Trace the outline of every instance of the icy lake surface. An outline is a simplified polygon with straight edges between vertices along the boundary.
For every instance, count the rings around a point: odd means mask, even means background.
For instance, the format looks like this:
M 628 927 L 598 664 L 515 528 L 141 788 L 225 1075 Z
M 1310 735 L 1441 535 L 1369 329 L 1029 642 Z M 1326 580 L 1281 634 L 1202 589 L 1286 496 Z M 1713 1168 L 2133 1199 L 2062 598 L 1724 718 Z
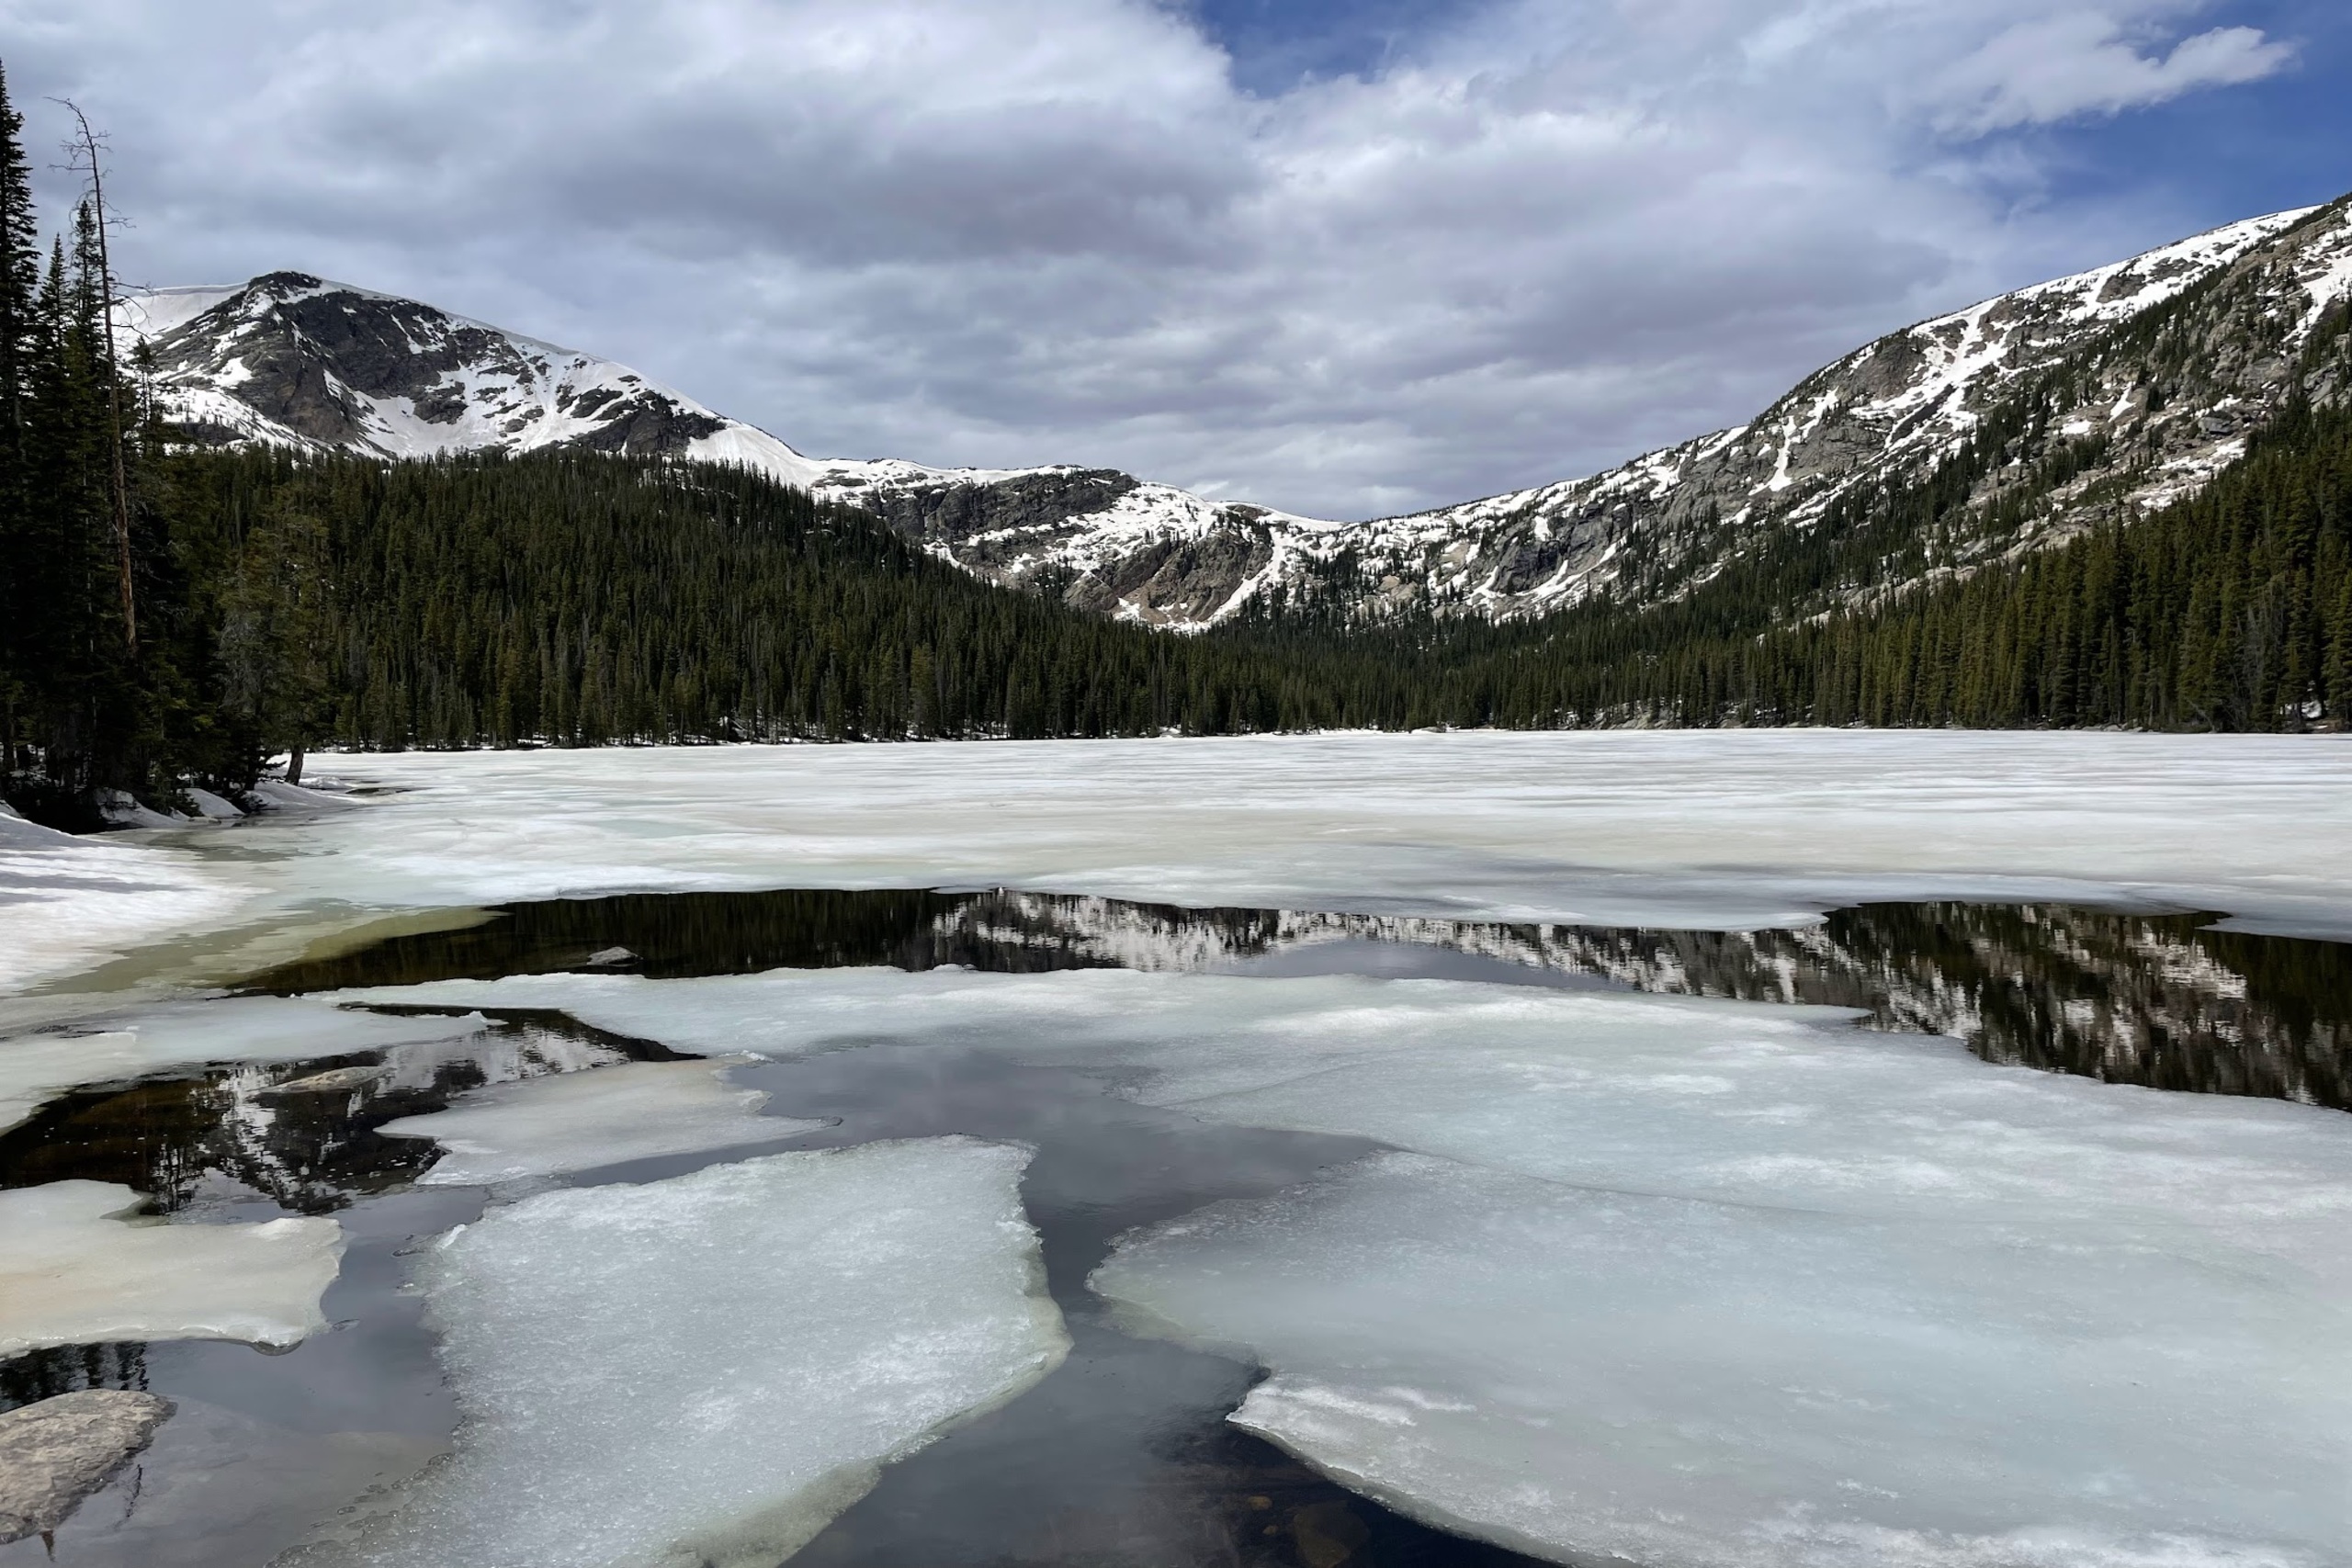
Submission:
M 2352 1538 L 2352 740 L 1771 731 L 596 751 L 320 759 L 342 785 L 266 819 L 67 841 L 0 819 L 0 1186 L 82 1305 L 0 1359 L 0 1402 L 83 1386 L 152 1386 L 182 1403 L 141 1471 L 94 1499 L 58 1538 L 63 1565 L 261 1562 L 310 1532 L 312 1562 L 753 1563 L 801 1548 L 821 1568 L 1156 1560 L 1340 1568 L 1540 1558 L 1687 1568 L 2326 1568 Z M 238 1261 L 274 1224 L 311 1247 L 290 1274 Z M 218 1331 L 233 1307 L 285 1357 L 169 1337 Z M 204 996 L 241 982 L 300 996 Z
M 1096 1281 L 1142 1324 L 1200 1344 L 1238 1348 L 1278 1373 L 1239 1412 L 1243 1423 L 1409 1511 L 1546 1554 L 1609 1552 L 1647 1563 L 2317 1562 L 2352 1530 L 2352 1351 L 2340 1334 L 2352 1310 L 2352 1147 L 2340 1113 L 2274 1102 L 2176 1095 L 1986 1065 L 1948 1042 L 1863 1037 L 1825 1010 L 1430 981 L 1231 978 L 1102 969 L 1025 976 L 829 969 L 692 981 L 548 975 L 363 992 L 351 998 L 492 1009 L 545 1007 L 682 1050 L 797 1056 L 854 1043 L 989 1046 L 1020 1062 L 1079 1062 L 1117 1077 L 1139 1101 L 1242 1125 L 1366 1137 L 1411 1153 L 1354 1167 L 1310 1192 L 1180 1221 L 1125 1244 Z
M 2352 738 L 1762 730 L 1294 737 L 972 745 L 643 749 L 320 758 L 314 771 L 372 790 L 268 843 L 235 827 L 138 834 L 175 852 L 126 862 L 122 840 L 76 848 L 0 836 L 0 894 L 43 911 L 37 940 L 5 961 L 17 980 L 235 910 L 250 919 L 331 900 L 375 909 L 415 909 L 614 892 L 697 888 L 1012 886 L 1167 902 L 1722 930 L 1809 922 L 1828 908 L 1866 900 L 1946 898 L 2154 903 L 2231 911 L 2248 930 L 2352 937 Z

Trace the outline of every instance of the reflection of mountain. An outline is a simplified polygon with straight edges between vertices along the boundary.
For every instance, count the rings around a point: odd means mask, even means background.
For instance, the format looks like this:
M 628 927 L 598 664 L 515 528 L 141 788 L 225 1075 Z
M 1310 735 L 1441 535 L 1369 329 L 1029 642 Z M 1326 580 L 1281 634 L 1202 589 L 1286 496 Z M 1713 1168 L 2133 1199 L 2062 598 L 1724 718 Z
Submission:
M 283 993 L 578 968 L 604 948 L 628 948 L 635 971 L 657 977 L 858 964 L 1033 972 L 1081 966 L 1194 971 L 1324 942 L 1350 940 L 1431 947 L 1663 993 L 1855 1007 L 1878 1028 L 1957 1035 L 1987 1058 L 2156 1087 L 2292 1099 L 2352 1110 L 2352 946 L 2205 930 L 2207 917 L 2129 915 L 2051 906 L 1880 905 L 1838 911 L 1816 929 L 1731 933 L 1519 925 L 1266 909 L 1197 909 L 1044 893 L 805 890 L 751 894 L 639 895 L 514 905 L 472 929 L 398 938 L 356 953 L 262 976 L 260 985 Z
M 427 1140 L 381 1137 L 373 1130 L 390 1119 L 443 1109 L 453 1097 L 472 1088 L 620 1061 L 642 1048 L 592 1037 L 594 1032 L 511 1024 L 450 1040 L 394 1047 L 365 1079 L 322 1088 L 293 1087 L 325 1066 L 360 1060 L 334 1055 L 329 1042 L 317 1060 L 267 1066 L 243 1066 L 142 1081 L 124 1089 L 83 1090 L 51 1101 L 34 1119 L 0 1138 L 0 1185 L 21 1186 L 70 1179 L 112 1180 L 149 1195 L 164 1213 L 265 1199 L 289 1213 L 320 1214 L 344 1209 L 358 1194 L 383 1190 L 411 1179 L 439 1156 Z
M 1850 1006 L 1867 1010 L 1876 1028 L 1958 1035 L 1987 1059 L 2174 1089 L 2288 1099 L 2352 1110 L 2352 946 L 2205 930 L 2209 917 L 2129 915 L 2057 906 L 1875 905 L 1837 912 L 1811 931 L 1738 933 L 1549 931 L 1541 942 L 1545 961 L 1657 992 Z
M 2173 1089 L 2282 1098 L 2352 1109 L 2352 946 L 2211 931 L 2208 917 L 2130 915 L 2054 906 L 1878 905 L 1837 911 L 1816 929 L 1734 933 L 1527 926 L 1314 913 L 1174 910 L 1102 900 L 997 893 L 940 919 L 944 948 L 981 941 L 1005 950 L 1138 969 L 1185 969 L 1336 937 L 1429 945 L 1559 972 L 1588 975 L 1654 993 L 1859 1008 L 1878 1029 L 1958 1036 L 1987 1059 Z

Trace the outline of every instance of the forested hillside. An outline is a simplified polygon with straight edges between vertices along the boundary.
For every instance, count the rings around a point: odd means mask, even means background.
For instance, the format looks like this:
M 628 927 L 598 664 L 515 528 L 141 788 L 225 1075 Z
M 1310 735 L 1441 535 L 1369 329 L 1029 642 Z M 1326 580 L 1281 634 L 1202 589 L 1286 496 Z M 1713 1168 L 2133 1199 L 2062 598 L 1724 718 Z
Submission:
M 1440 630 L 1429 640 L 1464 702 L 1498 724 L 1796 724 L 1899 726 L 2129 726 L 2161 729 L 2276 730 L 2352 724 L 2352 410 L 2290 408 L 2206 490 L 2143 518 L 2120 519 L 2064 544 L 1883 597 L 1863 607 L 1811 608 L 1858 585 L 1858 572 L 1924 524 L 1931 535 L 1942 500 L 1965 491 L 1967 452 L 1953 459 L 1955 477 L 1880 494 L 1735 566 L 1684 599 L 1642 615 L 1595 607 L 1524 628 Z M 2345 351 L 2340 323 L 2329 351 Z
M 104 327 L 109 296 L 97 213 L 85 202 L 43 256 L 17 116 L 0 79 L 0 767 L 10 800 L 40 810 L 83 798 L 96 786 L 166 778 L 155 744 L 180 699 L 174 645 L 182 633 L 183 584 L 169 566 L 135 442 L 127 439 L 129 386 Z
M 1278 635 L 1185 638 L 1088 616 L 1042 596 L 995 589 L 923 554 L 864 513 L 831 506 L 744 468 L 569 452 L 395 463 L 261 452 L 176 456 L 171 462 L 181 526 L 231 567 L 211 575 L 239 584 L 277 562 L 289 586 L 266 621 L 271 690 L 306 693 L 265 743 L 293 744 L 299 733 L 361 747 L 651 740 L 1088 736 L 1389 723 L 1400 682 L 1334 648 Z M 319 615 L 301 610 L 304 578 L 322 585 Z

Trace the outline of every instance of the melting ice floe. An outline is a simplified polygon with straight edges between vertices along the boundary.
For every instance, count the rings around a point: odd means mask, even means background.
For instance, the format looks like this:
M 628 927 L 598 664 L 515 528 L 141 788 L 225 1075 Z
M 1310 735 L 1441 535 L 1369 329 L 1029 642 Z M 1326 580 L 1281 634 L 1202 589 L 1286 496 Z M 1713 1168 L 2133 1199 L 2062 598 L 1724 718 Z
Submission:
M 417 988 L 456 1005 L 563 1005 L 586 1021 L 687 1049 L 787 1055 L 856 1042 L 950 1042 L 1110 1071 L 1139 1099 L 1225 1122 L 1367 1136 L 1401 1149 L 1275 1201 L 1212 1211 L 1128 1242 L 1098 1276 L 1098 1288 L 1164 1332 L 1246 1350 L 1275 1371 L 1238 1417 L 1335 1473 L 1418 1513 L 1555 1556 L 1619 1552 L 1647 1562 L 1706 1564 L 2321 1563 L 2352 1533 L 2352 1142 L 2340 1114 L 2278 1102 L 2170 1094 L 1985 1065 L 1950 1042 L 1848 1032 L 1826 1011 L 1428 981 L 1272 980 L 1096 971 L 1028 976 L 821 970 L 701 981 L 564 976 Z
M 421 1260 L 430 1312 L 462 1413 L 454 1455 L 295 1556 L 298 1562 L 489 1568 L 522 1563 L 773 1565 L 870 1487 L 878 1468 L 949 1423 L 1012 1397 L 1057 1365 L 1068 1347 L 1016 1190 L 1025 1150 L 952 1137 L 769 1156 L 650 1184 L 565 1190 L 526 1199 L 453 1233 Z
M 1283 1200 L 1206 1212 L 1126 1244 L 1094 1280 L 1141 1329 L 1239 1350 L 1275 1370 L 1233 1416 L 1349 1484 L 1425 1518 L 1550 1557 L 1789 1568 L 2323 1564 L 2347 1537 L 2346 1359 L 2334 1338 L 2342 1302 L 2312 1291 L 2295 1265 L 2155 1230 L 2018 1223 L 1892 1221 L 1592 1190 L 1421 1156 L 1391 1154 Z
M 310 999 L 254 998 L 152 1007 L 124 1017 L 117 1028 L 86 1033 L 28 1033 L 0 1040 L 0 1133 L 22 1123 L 46 1100 L 80 1086 L 137 1077 L 185 1066 L 228 1062 L 254 1064 L 312 1059 L 404 1046 L 432 1044 L 479 1034 L 483 1021 L 396 1017 L 348 1011 Z
M 231 1339 L 282 1348 L 325 1326 L 319 1300 L 335 1276 L 343 1247 L 339 1224 L 329 1218 L 285 1218 L 256 1224 L 164 1224 L 130 1217 L 142 1200 L 128 1187 L 88 1180 L 71 1180 L 0 1192 L 0 1358 L 50 1346 L 183 1338 Z
M 691 1061 L 630 1064 L 529 1079 L 474 1091 L 446 1111 L 389 1122 L 377 1130 L 385 1134 L 435 1139 L 447 1151 L 419 1180 L 427 1185 L 502 1183 L 660 1156 L 698 1154 L 782 1139 L 825 1125 L 820 1121 L 760 1116 L 765 1092 L 728 1087 L 724 1066 Z

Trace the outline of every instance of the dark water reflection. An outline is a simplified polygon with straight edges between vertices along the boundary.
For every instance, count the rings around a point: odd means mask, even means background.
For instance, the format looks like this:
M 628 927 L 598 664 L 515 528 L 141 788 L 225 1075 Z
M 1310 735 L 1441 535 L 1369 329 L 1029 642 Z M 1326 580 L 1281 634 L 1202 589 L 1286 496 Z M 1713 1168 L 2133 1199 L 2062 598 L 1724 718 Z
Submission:
M 845 964 L 1031 971 L 1109 965 L 1262 976 L 1339 973 L 1476 979 L 1855 1007 L 1877 1028 L 1955 1033 L 1987 1058 L 2167 1089 L 2290 1098 L 2345 1110 L 2352 1041 L 2352 947 L 2213 931 L 2207 918 L 2033 906 L 1880 905 L 1840 911 L 1810 931 L 1723 934 L 1172 907 L 1002 891 L 645 896 L 514 905 L 469 929 L 412 935 L 256 977 L 251 988 L 282 993 L 593 967 L 673 977 Z M 1125 1100 L 1079 1069 L 1025 1066 L 978 1051 L 884 1045 L 739 1069 L 779 1114 L 835 1119 L 802 1146 L 956 1133 L 1025 1142 L 1036 1150 L 1023 1192 L 1076 1347 L 1067 1364 L 1025 1396 L 900 1463 L 795 1560 L 829 1568 L 939 1564 L 1237 1563 L 1279 1568 L 1501 1567 L 1529 1560 L 1424 1528 L 1339 1488 L 1224 1420 L 1254 1375 L 1237 1362 L 1118 1334 L 1083 1284 L 1117 1234 L 1219 1201 L 1279 1192 L 1373 1146 L 1357 1140 L 1207 1124 Z M 347 1054 L 282 1066 L 196 1068 L 66 1095 L 0 1139 L 0 1186 L 89 1177 L 153 1194 L 157 1208 L 194 1222 L 337 1213 L 352 1242 L 325 1308 L 339 1327 L 278 1358 L 206 1342 L 76 1347 L 0 1361 L 0 1408 L 83 1386 L 144 1387 L 301 1441 L 366 1437 L 413 1457 L 446 1440 L 455 1413 L 413 1297 L 399 1290 L 410 1242 L 472 1217 L 479 1192 L 409 1188 L 435 1151 L 375 1130 L 490 1081 L 673 1054 L 546 1013 L 505 1015 L 468 1051 L 408 1062 Z M 187 1564 L 260 1562 L 348 1492 L 273 1504 L 295 1526 L 229 1527 L 169 1556 Z M 138 1562 L 69 1522 L 59 1563 Z M 266 1483 L 267 1463 L 249 1457 L 220 1475 L 223 1495 Z M 692 1168 L 684 1160 L 618 1168 L 576 1179 L 652 1179 Z M 327 1070 L 377 1066 L 315 1090 L 288 1088 Z M 0 1550 L 0 1568 L 32 1562 L 22 1544 Z
M 148 1196 L 155 1213 L 238 1208 L 237 1219 L 332 1213 L 348 1208 L 355 1200 L 401 1188 L 432 1164 L 440 1151 L 429 1140 L 383 1136 L 375 1130 L 391 1120 L 444 1110 L 458 1094 L 487 1084 L 623 1061 L 680 1059 L 666 1047 L 528 1014 L 508 1014 L 492 1022 L 483 1049 L 447 1052 L 377 1052 L 315 1057 L 289 1064 L 191 1068 L 128 1084 L 74 1090 L 46 1103 L 28 1122 L 0 1135 L 0 1187 L 16 1188 L 74 1179 L 120 1183 Z M 327 1089 L 304 1086 L 322 1074 L 389 1066 L 390 1069 Z
M 1328 956 L 1351 970 L 1525 981 L 1582 980 L 1661 993 L 1855 1007 L 1877 1028 L 1957 1035 L 1986 1059 L 2177 1090 L 2278 1098 L 2352 1110 L 2352 945 L 2212 930 L 2211 915 L 2137 914 L 2052 905 L 1882 904 L 1838 910 L 1815 929 L 1736 933 L 1458 921 L 1258 909 L 1195 909 L 1047 894 L 791 891 L 758 894 L 650 895 L 511 905 L 470 930 L 403 936 L 352 954 L 273 971 L 255 986 L 286 992 L 576 968 L 599 951 L 628 949 L 634 971 L 666 977 L 855 964 L 1025 972 L 1094 965 L 1300 974 Z
M 1032 1392 L 885 1472 L 878 1486 L 793 1559 L 829 1568 L 1023 1563 L 1313 1564 L 1319 1568 L 1464 1564 L 1500 1568 L 1532 1560 L 1430 1529 L 1344 1491 L 1225 1420 L 1254 1379 L 1242 1364 L 1116 1332 L 1085 1283 L 1117 1235 L 1219 1201 L 1275 1194 L 1376 1147 L 1365 1140 L 1209 1124 L 1111 1096 L 1102 1081 L 1068 1069 L 1018 1066 L 982 1051 L 879 1046 L 739 1070 L 737 1081 L 766 1089 L 797 1113 L 838 1118 L 838 1125 L 805 1142 L 831 1145 L 959 1133 L 1028 1144 L 1037 1151 L 1022 1184 L 1024 1207 L 1040 1235 L 1047 1280 L 1074 1339 L 1069 1360 Z

